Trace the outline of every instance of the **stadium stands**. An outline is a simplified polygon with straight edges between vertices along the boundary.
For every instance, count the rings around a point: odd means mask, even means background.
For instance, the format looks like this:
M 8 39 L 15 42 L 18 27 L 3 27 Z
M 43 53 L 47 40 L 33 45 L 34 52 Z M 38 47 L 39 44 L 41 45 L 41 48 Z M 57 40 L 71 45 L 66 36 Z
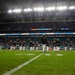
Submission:
M 10 31 L 11 34 L 12 32 L 14 33 L 17 32 L 15 33 L 24 32 L 35 32 L 33 33 L 40 32 L 74 32 L 75 30 L 75 21 L 70 21 L 72 22 L 68 21 L 69 22 L 65 21 L 67 22 L 63 21 L 56 21 L 52 22 L 32 22 L 28 23 L 30 22 L 25 23 L 27 22 L 19 23 L 14 22 L 13 24 L 13 22 L 11 23 L 12 22 L 6 23 L 0 23 L 0 33 L 8 33 Z

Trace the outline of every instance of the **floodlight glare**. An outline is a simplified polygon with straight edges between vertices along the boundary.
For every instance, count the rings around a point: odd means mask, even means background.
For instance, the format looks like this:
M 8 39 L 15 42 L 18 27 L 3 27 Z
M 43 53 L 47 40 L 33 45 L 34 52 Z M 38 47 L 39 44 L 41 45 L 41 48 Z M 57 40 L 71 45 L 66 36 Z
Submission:
M 66 6 L 60 6 L 56 8 L 58 9 L 57 10 L 63 11 L 61 10 L 67 10 L 68 7 Z
M 23 10 L 21 9 L 14 9 L 13 12 L 15 13 L 19 13 Z
M 52 11 L 56 9 L 55 8 L 54 5 L 53 7 L 48 7 L 44 10 L 48 11 Z
M 75 9 L 75 6 L 70 6 L 69 9 L 71 10 Z
M 12 12 L 11 8 L 9 11 L 8 9 L 8 13 L 12 13 Z
M 43 12 L 44 11 L 44 7 L 34 7 L 33 9 L 34 11 Z
M 31 8 L 28 8 L 24 9 L 24 12 L 31 12 L 33 10 Z

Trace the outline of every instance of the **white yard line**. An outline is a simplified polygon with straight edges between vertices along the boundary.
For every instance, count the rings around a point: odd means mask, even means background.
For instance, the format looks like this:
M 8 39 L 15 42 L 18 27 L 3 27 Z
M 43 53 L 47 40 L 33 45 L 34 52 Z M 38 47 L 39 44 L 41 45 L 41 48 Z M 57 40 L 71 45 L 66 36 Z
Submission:
M 57 56 L 63 56 L 63 54 L 57 54 Z
M 34 54 L 26 54 L 29 55 L 36 55 Z
M 52 56 L 49 54 L 44 54 L 47 56 Z
M 17 55 L 24 55 L 22 54 L 14 54 Z
M 6 73 L 1 74 L 3 75 L 10 75 L 20 69 L 28 64 L 42 55 L 43 55 L 43 53 L 35 57 L 24 63 L 11 70 L 6 72 Z

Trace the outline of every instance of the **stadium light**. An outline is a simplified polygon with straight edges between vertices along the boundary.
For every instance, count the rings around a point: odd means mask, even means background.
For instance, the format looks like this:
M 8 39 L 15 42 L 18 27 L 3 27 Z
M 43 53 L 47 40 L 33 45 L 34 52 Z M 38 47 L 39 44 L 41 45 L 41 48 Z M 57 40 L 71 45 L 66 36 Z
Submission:
M 24 12 L 31 12 L 33 10 L 31 8 L 28 8 L 24 9 Z
M 44 9 L 47 11 L 51 11 L 55 10 L 55 7 L 53 6 L 52 7 L 48 7 Z
M 69 9 L 71 10 L 75 9 L 75 6 L 70 6 Z
M 9 11 L 8 9 L 8 13 L 12 13 L 12 12 L 11 8 Z
M 63 10 L 67 10 L 68 7 L 66 6 L 61 6 L 57 7 L 57 10 L 62 11 Z
M 39 12 L 43 12 L 44 11 L 44 7 L 34 7 L 33 10 Z
M 14 9 L 13 12 L 16 13 L 21 13 L 22 11 L 22 9 Z

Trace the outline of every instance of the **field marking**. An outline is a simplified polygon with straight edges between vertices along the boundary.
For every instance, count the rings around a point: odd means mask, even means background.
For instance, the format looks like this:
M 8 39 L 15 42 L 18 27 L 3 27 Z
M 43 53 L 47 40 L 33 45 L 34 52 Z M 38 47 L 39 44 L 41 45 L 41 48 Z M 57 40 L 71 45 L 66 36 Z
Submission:
M 26 54 L 29 55 L 36 55 L 34 54 Z
M 57 54 L 57 56 L 63 56 L 63 54 Z
M 25 55 L 23 54 L 16 54 L 14 55 L 20 56 L 21 55 Z M 26 55 L 30 55 L 28 56 L 32 55 L 36 55 L 34 54 L 24 54 Z
M 28 64 L 42 55 L 44 55 L 42 54 L 44 53 L 40 54 L 37 56 L 24 63 L 20 65 L 15 68 L 13 68 L 13 69 L 2 74 L 3 75 L 10 75 L 20 69 Z
M 49 54 L 44 54 L 47 56 L 52 56 Z
M 14 54 L 17 55 L 23 55 L 21 54 Z

